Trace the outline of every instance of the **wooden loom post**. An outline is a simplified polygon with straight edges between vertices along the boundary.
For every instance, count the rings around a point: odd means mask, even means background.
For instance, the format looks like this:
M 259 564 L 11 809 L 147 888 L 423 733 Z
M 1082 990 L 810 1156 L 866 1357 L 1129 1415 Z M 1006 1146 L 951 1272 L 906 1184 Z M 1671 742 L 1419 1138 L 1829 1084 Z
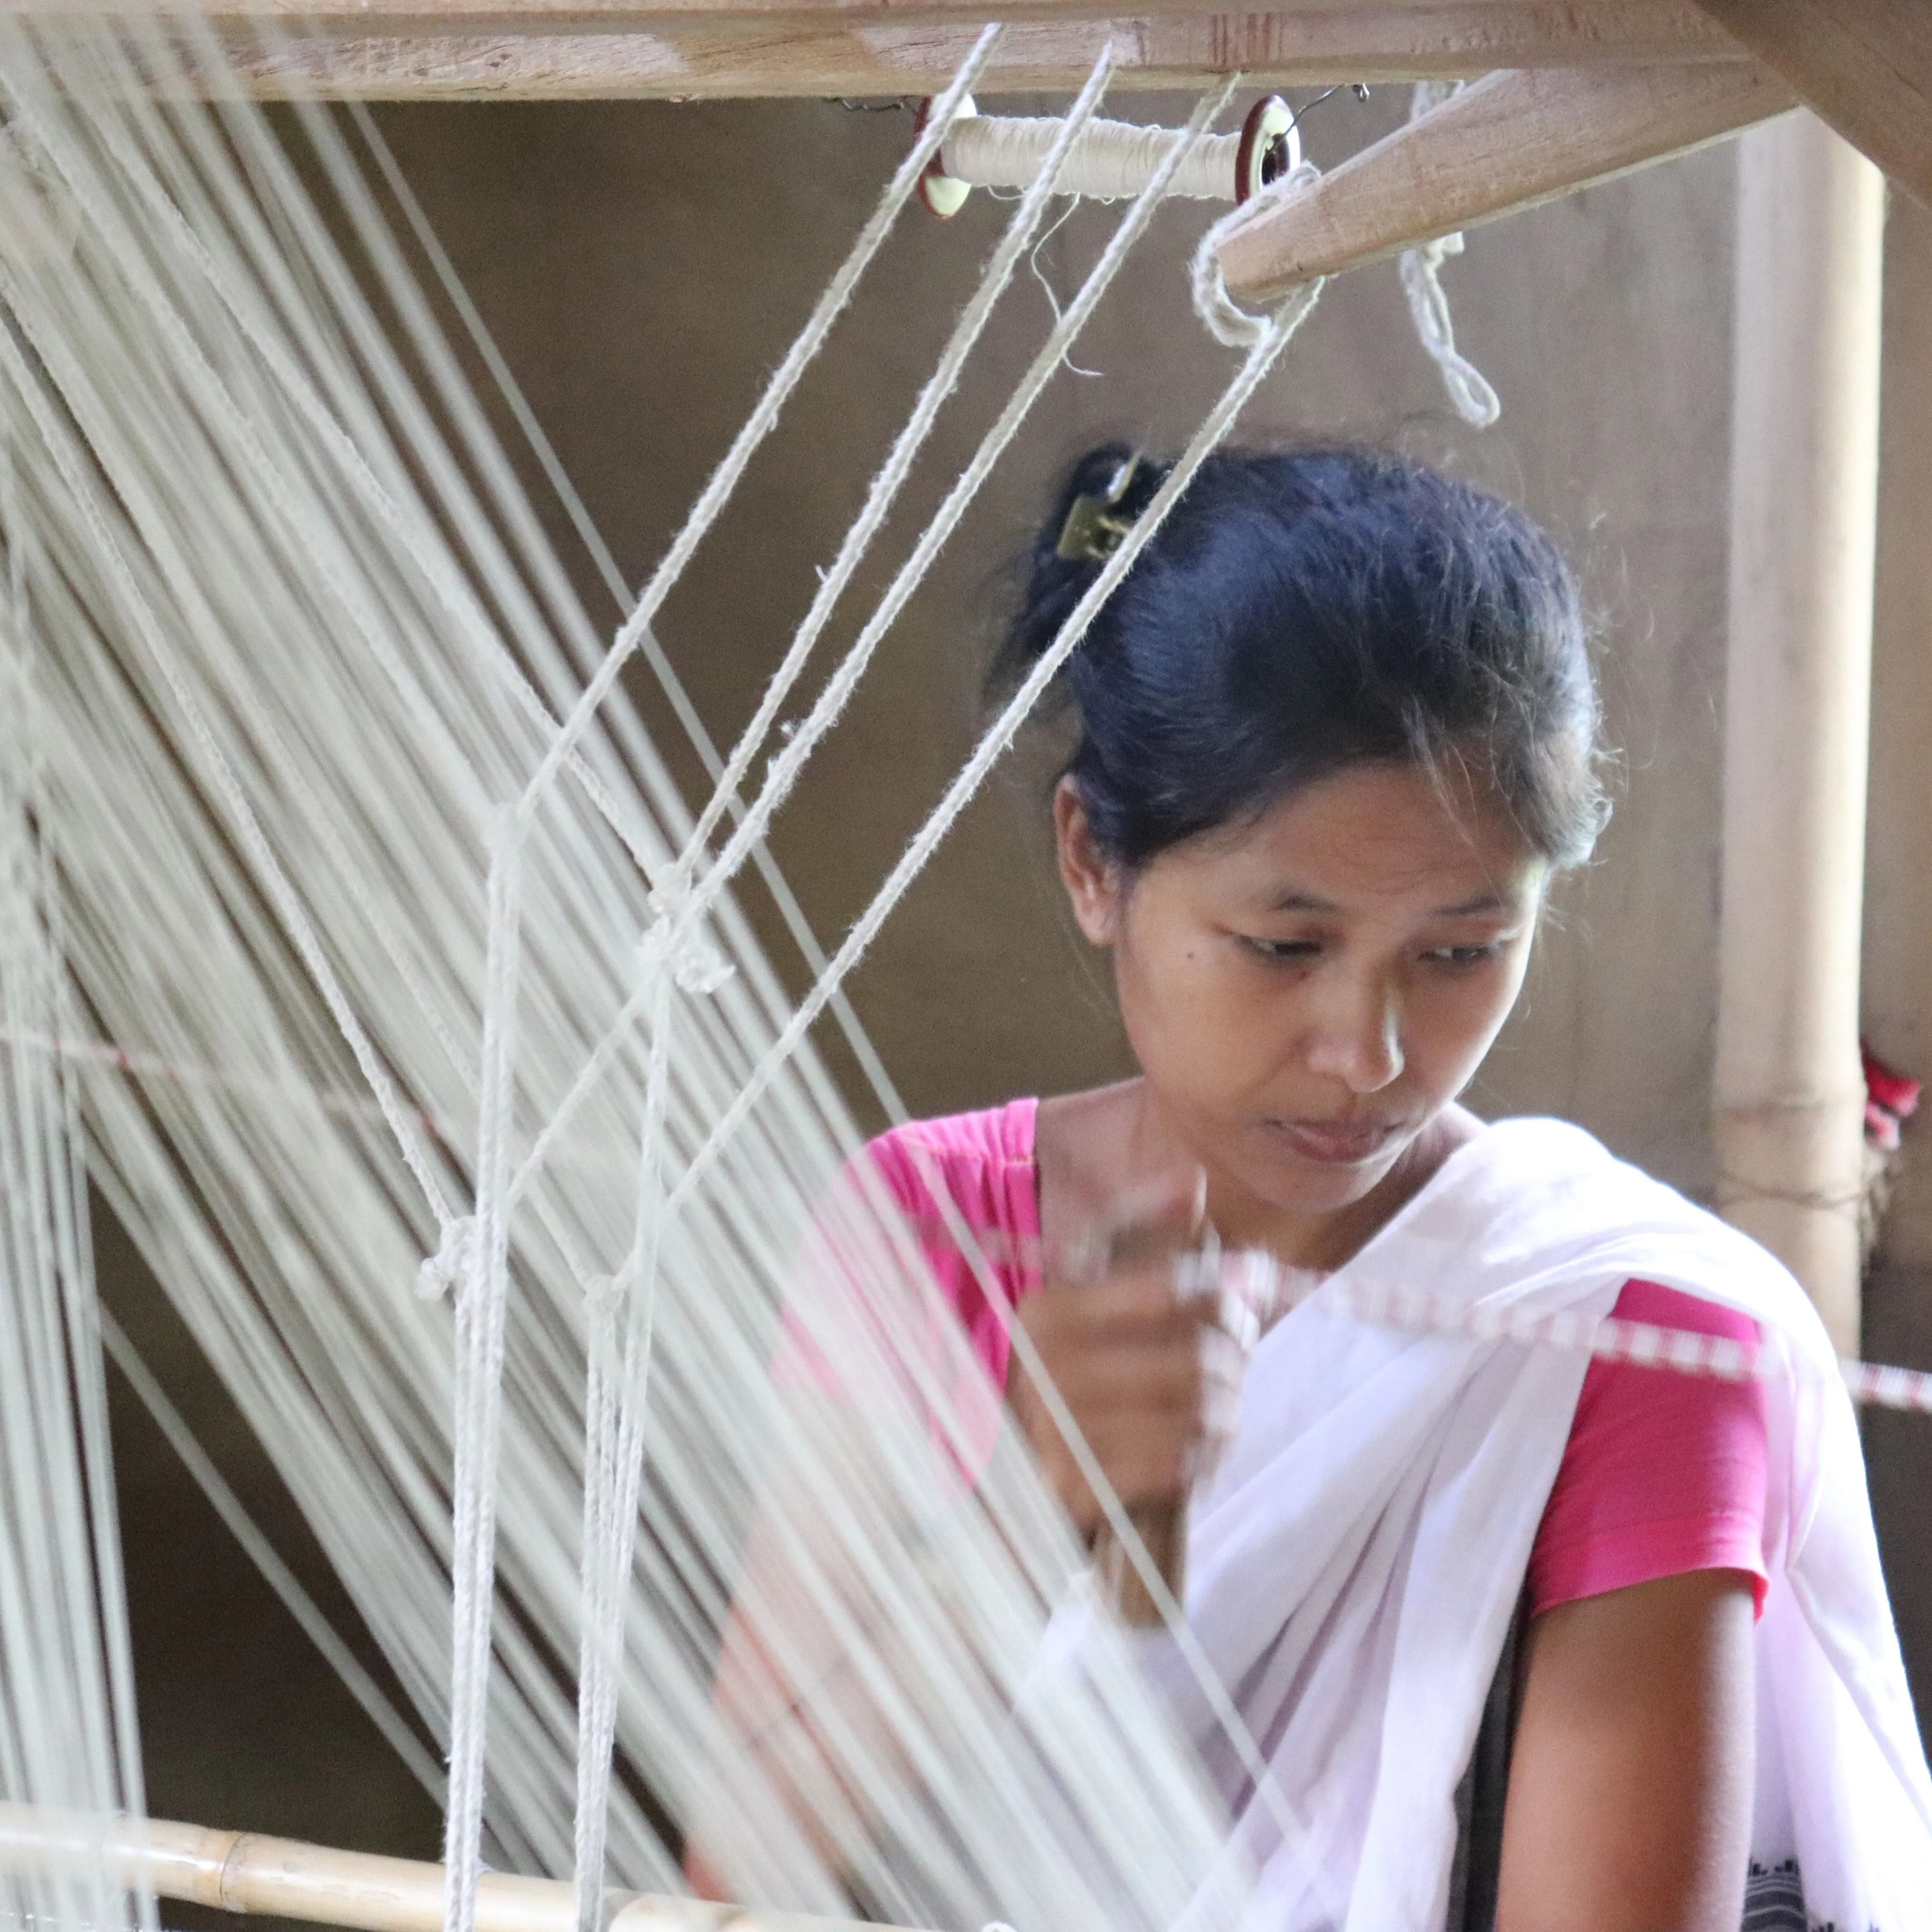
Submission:
M 1714 1142 L 1723 1211 L 1790 1265 L 1817 1304 L 1841 1353 L 1856 1354 L 1858 1342 L 1864 1094 L 1858 1051 L 1859 973 L 1877 471 L 1883 181 L 1874 166 L 1807 114 L 1751 134 L 1742 150 Z
M 1748 64 L 1502 71 L 1492 74 L 1347 160 L 1264 218 L 1227 237 L 1218 255 L 1229 293 L 1251 308 L 1278 301 L 1297 286 L 1684 152 L 1790 109 L 1796 98 L 1784 82 Z

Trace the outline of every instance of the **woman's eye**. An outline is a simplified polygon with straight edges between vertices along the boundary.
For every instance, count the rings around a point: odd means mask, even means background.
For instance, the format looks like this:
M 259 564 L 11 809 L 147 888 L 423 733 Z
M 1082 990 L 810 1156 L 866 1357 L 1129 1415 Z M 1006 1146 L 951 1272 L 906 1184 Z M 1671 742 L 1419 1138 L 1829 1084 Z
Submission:
M 1316 957 L 1320 950 L 1319 942 L 1310 940 L 1276 940 L 1244 935 L 1241 944 L 1265 959 L 1280 962 L 1302 962 Z
M 1494 958 L 1501 950 L 1499 942 L 1477 945 L 1442 947 L 1432 950 L 1424 956 L 1433 962 L 1456 968 L 1473 968 Z

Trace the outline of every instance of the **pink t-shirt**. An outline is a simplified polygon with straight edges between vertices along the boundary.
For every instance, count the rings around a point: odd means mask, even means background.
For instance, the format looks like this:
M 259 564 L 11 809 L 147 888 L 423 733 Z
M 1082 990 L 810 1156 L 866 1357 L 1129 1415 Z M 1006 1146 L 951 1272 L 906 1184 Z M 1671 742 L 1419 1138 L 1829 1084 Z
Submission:
M 1761 1546 L 1768 1456 L 1762 1387 L 1598 1360 L 1587 1369 L 1565 1451 L 1532 1552 L 1527 1581 L 1532 1612 L 1659 1578 L 1710 1568 L 1750 1574 L 1761 1611 L 1767 1582 Z M 912 1223 L 938 1280 L 992 1382 L 1004 1388 L 1008 1367 L 1008 1329 L 946 1229 L 933 1191 L 941 1188 L 978 1240 L 1000 1291 L 1015 1306 L 1041 1286 L 1040 1228 L 1034 1145 L 1038 1102 L 1024 1098 L 999 1108 L 909 1124 L 874 1141 L 868 1152 L 892 1196 Z M 1758 1334 L 1749 1318 L 1652 1282 L 1627 1282 L 1612 1310 L 1618 1318 L 1729 1337 L 1754 1346 Z

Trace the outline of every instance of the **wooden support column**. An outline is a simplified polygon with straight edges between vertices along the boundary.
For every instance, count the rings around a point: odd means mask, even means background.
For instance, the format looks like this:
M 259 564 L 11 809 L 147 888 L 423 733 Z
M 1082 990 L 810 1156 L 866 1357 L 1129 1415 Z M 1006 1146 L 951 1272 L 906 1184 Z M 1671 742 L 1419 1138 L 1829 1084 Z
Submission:
M 1714 1129 L 1722 1211 L 1790 1266 L 1819 1306 L 1841 1352 L 1856 1354 L 1860 1336 L 1857 1206 L 1862 1179 L 1863 1094 L 1858 1053 L 1859 974 L 1876 492 L 1883 182 L 1876 170 L 1816 118 L 1801 112 L 1749 133 L 1741 146 L 1720 986 Z

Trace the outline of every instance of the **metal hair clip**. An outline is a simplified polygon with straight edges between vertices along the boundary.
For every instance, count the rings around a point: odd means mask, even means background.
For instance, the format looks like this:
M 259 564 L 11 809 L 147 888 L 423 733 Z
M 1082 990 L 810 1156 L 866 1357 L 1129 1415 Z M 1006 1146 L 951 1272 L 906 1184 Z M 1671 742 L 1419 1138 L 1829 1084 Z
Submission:
M 1132 524 L 1132 518 L 1109 514 L 1122 503 L 1140 466 L 1142 458 L 1136 453 L 1123 463 L 1103 493 L 1077 496 L 1070 506 L 1056 544 L 1056 554 L 1060 560 L 1072 562 L 1104 562 L 1113 555 Z

